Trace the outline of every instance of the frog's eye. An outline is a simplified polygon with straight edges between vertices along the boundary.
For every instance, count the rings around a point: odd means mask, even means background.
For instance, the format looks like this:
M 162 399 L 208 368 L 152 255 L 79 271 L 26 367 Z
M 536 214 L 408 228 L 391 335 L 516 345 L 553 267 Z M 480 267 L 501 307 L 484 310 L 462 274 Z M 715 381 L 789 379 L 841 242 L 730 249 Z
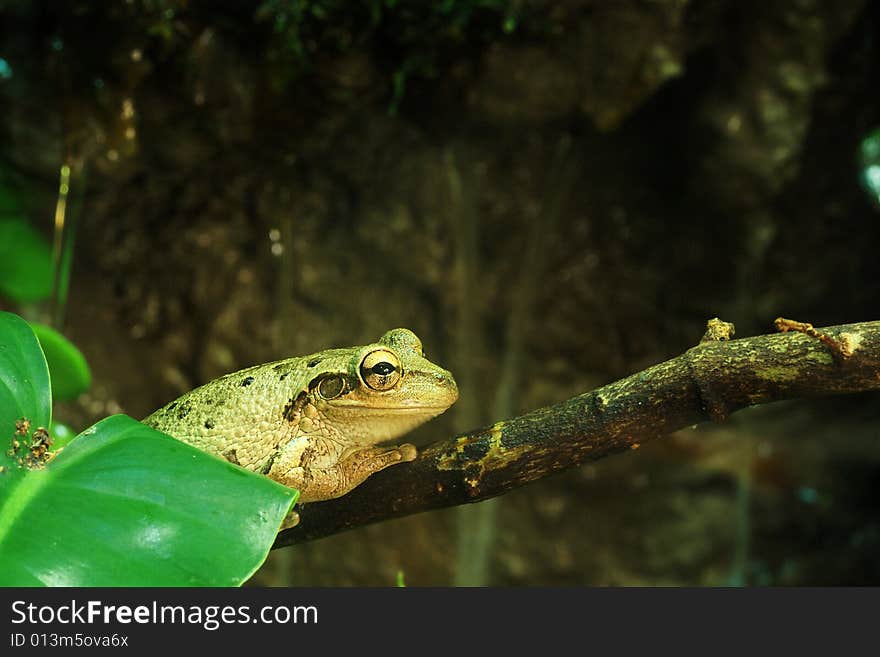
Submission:
M 346 384 L 345 380 L 342 376 L 334 375 L 330 375 L 321 379 L 318 385 L 318 392 L 323 399 L 327 400 L 331 400 L 339 396 L 345 392 L 346 388 Z
M 389 390 L 397 384 L 402 374 L 401 364 L 396 354 L 386 349 L 378 349 L 371 352 L 364 357 L 360 367 L 360 376 L 369 388 L 379 391 Z

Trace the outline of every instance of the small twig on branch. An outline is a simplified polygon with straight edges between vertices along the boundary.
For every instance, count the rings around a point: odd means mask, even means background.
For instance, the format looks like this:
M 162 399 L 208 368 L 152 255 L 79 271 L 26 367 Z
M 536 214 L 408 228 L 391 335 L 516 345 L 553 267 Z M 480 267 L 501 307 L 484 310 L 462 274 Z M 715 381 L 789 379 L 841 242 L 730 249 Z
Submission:
M 826 334 L 814 328 L 812 324 L 799 322 L 792 320 L 779 317 L 773 322 L 779 332 L 795 331 L 803 333 L 818 340 L 827 346 L 837 355 L 841 358 L 847 358 L 852 355 L 848 343 L 846 339 L 836 340 L 830 337 Z
M 429 510 L 484 500 L 582 463 L 633 448 L 649 440 L 707 420 L 721 421 L 733 412 L 749 406 L 787 399 L 880 390 L 880 321 L 815 329 L 789 326 L 782 333 L 735 340 L 711 337 L 675 358 L 588 393 L 424 448 L 415 461 L 395 466 L 377 474 L 343 498 L 300 506 L 300 524 L 279 534 L 275 547 L 311 540 L 370 523 Z

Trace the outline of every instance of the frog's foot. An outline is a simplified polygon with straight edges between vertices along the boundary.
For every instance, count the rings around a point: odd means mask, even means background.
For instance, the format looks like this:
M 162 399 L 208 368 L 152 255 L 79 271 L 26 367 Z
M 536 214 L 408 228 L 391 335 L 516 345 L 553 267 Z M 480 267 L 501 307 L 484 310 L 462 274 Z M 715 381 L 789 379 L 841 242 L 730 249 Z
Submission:
M 404 443 L 396 448 L 400 453 L 400 460 L 404 462 L 414 461 L 417 456 L 417 448 L 413 445 L 408 443 Z
M 346 465 L 355 476 L 364 475 L 358 480 L 358 484 L 372 474 L 400 462 L 408 462 L 414 460 L 418 454 L 415 445 L 405 443 L 392 448 L 382 448 L 376 447 L 366 448 L 355 452 L 341 462 L 341 465 Z
M 281 531 L 292 528 L 300 523 L 300 517 L 297 511 L 291 510 L 284 518 L 279 529 Z
M 306 502 L 324 500 L 339 497 L 347 493 L 360 484 L 371 475 L 395 464 L 414 460 L 418 454 L 415 446 L 409 443 L 390 448 L 376 447 L 367 447 L 351 452 L 332 467 L 324 470 L 310 470 L 308 484 L 301 489 L 300 502 Z
M 339 495 L 346 493 L 373 474 L 397 463 L 412 461 L 417 457 L 417 450 L 414 445 L 406 443 L 397 447 L 389 448 L 370 447 L 355 452 L 339 463 L 339 467 L 342 481 L 340 482 L 345 488 Z

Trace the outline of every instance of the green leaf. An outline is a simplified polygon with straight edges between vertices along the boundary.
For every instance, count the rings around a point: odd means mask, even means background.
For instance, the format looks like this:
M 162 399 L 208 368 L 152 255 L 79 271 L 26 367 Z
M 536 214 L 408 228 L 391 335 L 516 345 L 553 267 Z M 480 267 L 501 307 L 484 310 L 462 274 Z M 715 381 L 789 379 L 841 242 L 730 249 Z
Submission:
M 237 586 L 247 579 L 265 559 L 281 522 L 297 496 L 295 491 L 194 448 L 121 414 L 104 419 L 78 436 L 43 469 L 27 471 L 13 491 L 7 490 L 0 501 L 0 585 L 107 586 Z
M 7 184 L 3 180 L 2 176 L 0 176 L 0 218 L 4 218 L 10 214 L 17 214 L 21 211 L 17 193 Z
M 85 358 L 79 350 L 64 336 L 50 327 L 42 324 L 31 322 L 30 325 L 37 337 L 44 352 L 50 373 L 52 394 L 56 400 L 71 400 L 88 390 L 91 385 L 91 373 Z
M 43 300 L 51 294 L 53 279 L 53 267 L 50 248 L 40 233 L 36 231 L 23 218 L 13 217 L 0 220 L 0 293 L 17 303 L 27 303 Z
M 53 442 L 52 449 L 59 449 L 67 445 L 75 436 L 76 432 L 67 425 L 57 421 L 53 421 L 50 426 L 50 432 Z
M 15 422 L 26 417 L 34 428 L 51 426 L 51 399 L 48 368 L 41 347 L 29 325 L 18 316 L 7 312 L 0 312 L 0 448 L 0 464 L 9 465 L 5 453 L 16 429 Z M 0 496 L 3 492 L 5 482 L 0 478 Z

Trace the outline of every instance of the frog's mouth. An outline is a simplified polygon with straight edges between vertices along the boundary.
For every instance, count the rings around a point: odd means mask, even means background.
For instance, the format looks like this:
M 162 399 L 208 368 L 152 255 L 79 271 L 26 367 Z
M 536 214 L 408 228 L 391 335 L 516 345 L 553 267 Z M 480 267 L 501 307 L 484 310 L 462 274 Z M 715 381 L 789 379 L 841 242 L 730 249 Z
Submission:
M 337 407 L 348 409 L 355 409 L 366 414 L 374 411 L 389 414 L 425 414 L 434 413 L 438 415 L 448 409 L 452 404 L 434 405 L 422 405 L 414 404 L 405 406 L 399 405 L 392 405 L 382 406 L 371 404 L 366 404 L 352 400 L 333 400 L 333 405 Z
M 355 444 L 366 445 L 392 441 L 446 411 L 450 405 L 394 406 L 389 405 L 375 406 L 348 402 L 344 404 L 340 403 L 326 411 L 326 416 L 331 423 L 341 428 L 348 439 Z

